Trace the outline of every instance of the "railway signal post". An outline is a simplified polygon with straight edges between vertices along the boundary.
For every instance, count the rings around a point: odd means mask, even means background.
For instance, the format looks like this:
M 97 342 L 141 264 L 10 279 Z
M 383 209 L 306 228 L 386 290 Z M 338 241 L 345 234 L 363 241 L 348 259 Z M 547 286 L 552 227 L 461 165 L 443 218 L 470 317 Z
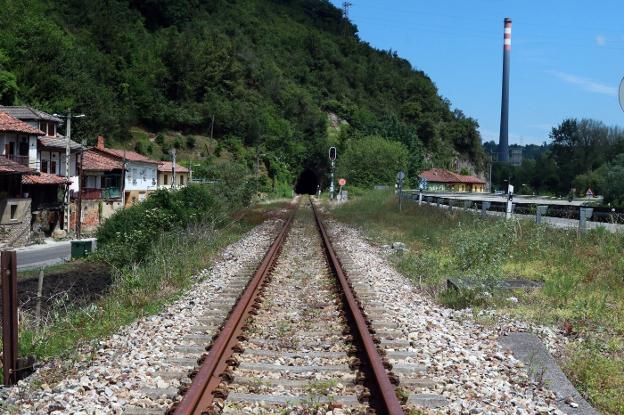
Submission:
M 334 182 L 334 178 L 335 162 L 337 154 L 336 147 L 330 147 L 329 150 L 329 159 L 331 163 L 331 167 L 330 190 L 330 200 L 333 200 L 334 198 L 335 187 Z

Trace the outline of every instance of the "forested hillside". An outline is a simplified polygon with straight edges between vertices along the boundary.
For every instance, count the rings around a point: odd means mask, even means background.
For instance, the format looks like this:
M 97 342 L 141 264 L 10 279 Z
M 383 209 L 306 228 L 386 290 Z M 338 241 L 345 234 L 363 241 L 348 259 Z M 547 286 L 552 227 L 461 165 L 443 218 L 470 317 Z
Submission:
M 120 144 L 131 139 L 130 127 L 140 127 L 152 133 L 168 130 L 187 135 L 215 136 L 218 154 L 225 151 L 250 169 L 258 153 L 269 174 L 290 182 L 304 166 L 322 169 L 328 144 L 336 144 L 341 151 L 349 143 L 374 134 L 403 144 L 408 152 L 411 178 L 422 165 L 452 166 L 456 158 L 471 160 L 480 168 L 482 152 L 476 121 L 453 109 L 448 101 L 439 96 L 432 80 L 391 51 L 378 51 L 359 39 L 356 26 L 343 19 L 340 11 L 325 0 L 108 0 L 28 0 L 22 1 L 0 0 L 0 104 L 29 104 L 54 113 L 70 107 L 89 116 L 76 125 L 75 135 L 91 139 L 103 133 Z M 200 154 L 200 160 L 218 156 L 211 150 Z M 139 150 L 152 153 L 152 146 Z

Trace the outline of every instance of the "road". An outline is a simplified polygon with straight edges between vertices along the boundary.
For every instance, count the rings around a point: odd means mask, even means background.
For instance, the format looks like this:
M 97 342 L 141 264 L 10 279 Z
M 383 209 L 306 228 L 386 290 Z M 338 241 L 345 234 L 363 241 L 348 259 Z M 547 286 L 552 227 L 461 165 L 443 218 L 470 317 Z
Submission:
M 39 245 L 34 245 L 16 249 L 17 263 L 17 269 L 26 269 L 52 265 L 64 262 L 71 258 L 71 241 L 54 241 Z

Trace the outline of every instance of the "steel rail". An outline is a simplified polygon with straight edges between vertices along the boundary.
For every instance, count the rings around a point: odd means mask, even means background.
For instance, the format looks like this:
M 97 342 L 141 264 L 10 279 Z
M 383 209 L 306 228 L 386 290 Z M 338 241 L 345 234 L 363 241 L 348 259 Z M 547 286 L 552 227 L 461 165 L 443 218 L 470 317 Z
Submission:
M 346 311 L 354 324 L 361 342 L 365 360 L 364 365 L 369 369 L 371 376 L 367 376 L 372 397 L 377 405 L 378 413 L 392 415 L 405 415 L 398 399 L 383 362 L 376 345 L 367 325 L 366 320 L 360 308 L 347 277 L 343 271 L 319 214 L 311 198 L 311 204 L 319 231 L 329 260 L 329 264 L 338 279 L 347 304 Z
M 283 227 L 264 257 L 224 325 L 222 330 L 214 341 L 209 352 L 195 376 L 189 388 L 179 403 L 174 407 L 173 414 L 178 415 L 197 415 L 213 413 L 214 392 L 222 381 L 220 376 L 228 366 L 227 360 L 232 356 L 234 347 L 239 343 L 239 337 L 257 297 L 259 292 L 258 288 L 262 285 L 275 263 L 293 220 L 297 206 L 292 211 Z

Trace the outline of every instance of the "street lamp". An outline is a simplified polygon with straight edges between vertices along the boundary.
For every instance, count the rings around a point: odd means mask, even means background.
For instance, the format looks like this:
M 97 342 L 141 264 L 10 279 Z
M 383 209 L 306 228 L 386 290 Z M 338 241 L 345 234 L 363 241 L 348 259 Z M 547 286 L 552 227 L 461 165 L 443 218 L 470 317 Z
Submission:
M 68 109 L 67 115 L 53 114 L 55 117 L 64 118 L 67 120 L 66 137 L 66 146 L 65 169 L 65 176 L 69 181 L 70 173 L 70 156 L 71 150 L 70 146 L 71 140 L 71 122 L 72 118 L 81 118 L 85 117 L 85 114 L 72 114 L 71 109 Z M 67 233 L 69 233 L 70 209 L 70 198 L 69 185 L 67 185 L 65 196 L 65 204 L 64 227 Z M 80 182 L 78 185 L 80 189 Z

